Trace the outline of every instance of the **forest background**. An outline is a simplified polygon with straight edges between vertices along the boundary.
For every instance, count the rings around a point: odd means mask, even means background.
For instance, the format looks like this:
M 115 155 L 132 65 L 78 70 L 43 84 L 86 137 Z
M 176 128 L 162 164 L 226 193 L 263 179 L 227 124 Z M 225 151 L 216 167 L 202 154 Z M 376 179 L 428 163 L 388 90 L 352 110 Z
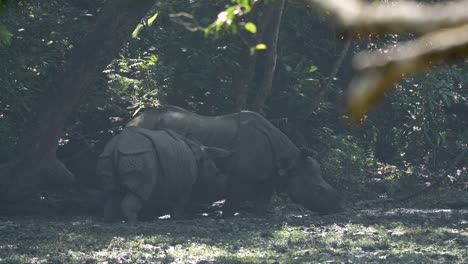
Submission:
M 442 66 L 414 77 L 407 77 L 382 99 L 376 109 L 364 117 L 361 125 L 349 126 L 348 117 L 343 113 L 344 94 L 352 76 L 351 57 L 362 50 L 377 50 L 394 45 L 409 37 L 394 34 L 347 39 L 327 15 L 304 6 L 300 1 L 275 1 L 275 5 L 258 2 L 251 12 L 225 30 L 213 20 L 231 1 L 159 1 L 133 31 L 132 37 L 102 71 L 101 78 L 82 94 L 79 108 L 67 116 L 66 127 L 59 138 L 58 157 L 76 177 L 75 186 L 96 187 L 100 183 L 94 176 L 96 158 L 109 138 L 118 133 L 125 122 L 146 108 L 170 103 L 204 115 L 221 115 L 244 109 L 250 109 L 261 113 L 284 132 L 299 146 L 305 145 L 316 149 L 326 179 L 349 196 L 361 200 L 378 196 L 393 197 L 421 190 L 432 182 L 443 182 L 444 187 L 464 192 L 467 182 L 466 158 L 464 152 L 468 139 L 467 71 L 465 63 Z M 37 99 L 55 93 L 54 79 L 66 65 L 68 54 L 83 37 L 98 27 L 96 18 L 108 1 L 63 1 L 17 1 L 4 10 L 0 19 L 2 39 L 0 56 L 0 164 L 10 160 L 24 135 L 35 131 L 25 131 L 36 117 Z M 76 69 L 75 80 L 86 79 L 86 73 Z M 458 199 L 458 195 L 449 195 L 446 200 Z M 51 102 L 42 99 L 43 108 Z M 60 99 L 67 103 L 67 93 Z

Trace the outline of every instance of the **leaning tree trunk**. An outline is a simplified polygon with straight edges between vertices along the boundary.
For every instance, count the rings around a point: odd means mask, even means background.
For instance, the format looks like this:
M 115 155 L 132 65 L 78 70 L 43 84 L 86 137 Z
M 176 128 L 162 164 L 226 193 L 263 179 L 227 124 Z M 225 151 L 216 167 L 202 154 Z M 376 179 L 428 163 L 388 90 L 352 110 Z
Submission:
M 252 104 L 252 110 L 258 112 L 262 112 L 265 102 L 271 91 L 275 72 L 278 53 L 278 40 L 280 27 L 284 8 L 286 0 L 277 0 L 274 4 L 274 9 L 272 17 L 272 33 L 269 40 L 267 44 L 268 48 L 266 62 L 262 79 L 261 84 L 254 100 Z
M 338 74 L 340 69 L 343 64 L 344 60 L 348 53 L 351 43 L 351 39 L 348 39 L 345 43 L 343 48 L 333 67 L 332 71 L 327 79 L 322 81 L 321 89 L 314 99 L 314 102 L 307 107 L 304 112 L 300 114 L 302 119 L 305 120 L 315 111 L 319 108 L 320 104 L 330 90 L 332 85 L 333 80 L 335 79 Z
M 332 81 L 336 78 L 343 63 L 348 53 L 351 44 L 351 40 L 349 38 L 344 45 L 342 50 L 334 64 L 331 72 L 329 76 L 325 79 L 321 81 L 320 90 L 315 97 L 313 102 L 307 107 L 296 112 L 294 112 L 290 118 L 292 124 L 290 137 L 300 140 L 304 138 L 304 134 L 300 131 L 306 131 L 307 119 L 319 108 L 324 99 L 330 91 L 332 85 Z
M 61 162 L 57 160 L 55 154 L 58 140 L 68 116 L 78 107 L 81 97 L 94 83 L 101 75 L 106 66 L 118 53 L 124 43 L 129 37 L 133 30 L 153 5 L 156 0 L 113 0 L 108 3 L 99 16 L 94 30 L 82 39 L 70 55 L 62 71 L 56 72 L 54 76 L 54 87 L 37 103 L 35 116 L 29 122 L 20 138 L 14 158 L 9 162 L 0 166 L 0 194 L 3 199 L 14 200 L 32 193 L 39 184 L 46 180 L 57 182 L 70 180 L 74 177 Z M 45 178 L 40 176 L 45 174 Z

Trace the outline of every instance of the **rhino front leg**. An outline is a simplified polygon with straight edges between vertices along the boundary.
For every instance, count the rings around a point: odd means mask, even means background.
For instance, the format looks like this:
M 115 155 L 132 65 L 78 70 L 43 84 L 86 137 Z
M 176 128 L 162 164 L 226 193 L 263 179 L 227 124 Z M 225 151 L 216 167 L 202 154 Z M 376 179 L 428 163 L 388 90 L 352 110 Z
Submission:
M 231 181 L 228 185 L 228 189 L 225 202 L 222 208 L 223 213 L 223 217 L 230 217 L 234 216 L 235 212 L 240 209 L 241 204 L 247 200 L 252 200 L 253 196 L 254 189 L 252 187 L 252 183 L 249 181 L 240 181 L 234 180 L 236 181 Z
M 224 218 L 228 218 L 234 216 L 236 209 L 238 209 L 241 202 L 239 199 L 235 199 L 227 197 L 225 202 L 222 208 L 222 215 Z
M 186 209 L 188 206 L 190 199 L 190 193 L 188 192 L 184 194 L 177 203 L 172 211 L 171 215 L 171 219 L 176 220 L 174 219 L 179 219 L 183 218 L 185 213 L 186 213 Z
M 257 190 L 256 194 L 253 201 L 254 205 L 254 214 L 261 216 L 266 214 L 270 204 L 272 195 L 274 190 L 272 184 L 268 182 L 269 183 L 261 183 Z
M 138 219 L 138 215 L 141 209 L 143 204 L 141 198 L 140 198 L 136 195 L 132 193 L 127 193 L 121 202 L 121 208 L 124 215 L 130 225 L 134 225 L 137 221 Z
M 268 192 L 270 193 L 263 193 L 262 195 L 255 197 L 257 198 L 253 201 L 254 203 L 254 212 L 253 212 L 255 215 L 262 216 L 266 214 L 268 210 L 270 204 L 272 193 L 273 192 Z

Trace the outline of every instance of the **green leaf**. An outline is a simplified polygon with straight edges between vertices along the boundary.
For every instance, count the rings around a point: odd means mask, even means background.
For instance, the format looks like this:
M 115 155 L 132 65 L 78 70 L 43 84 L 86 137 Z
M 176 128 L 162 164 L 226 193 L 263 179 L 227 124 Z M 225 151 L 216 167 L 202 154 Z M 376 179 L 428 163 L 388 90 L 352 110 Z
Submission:
M 254 55 L 256 50 L 265 50 L 267 49 L 267 45 L 263 43 L 259 43 L 261 44 L 257 44 L 255 47 L 251 47 L 250 50 L 250 54 L 253 55 Z
M 136 27 L 132 33 L 132 38 L 140 40 L 139 36 L 138 36 L 141 31 L 144 27 L 145 26 L 145 22 L 144 21 L 140 23 L 136 26 Z M 152 25 L 155 20 L 158 16 L 158 12 L 157 11 L 154 15 L 147 20 L 147 25 L 150 26 Z
M 250 12 L 251 8 L 250 0 L 242 0 L 241 3 L 245 8 L 246 10 L 246 12 Z
M 257 28 L 255 24 L 251 22 L 247 22 L 249 23 L 246 23 L 244 27 L 245 27 L 245 29 L 253 34 L 255 34 L 257 32 Z
M 139 23 L 135 29 L 132 33 L 132 38 L 140 40 L 140 38 L 138 36 L 139 32 L 143 29 L 144 26 L 143 23 Z
M 309 72 L 310 73 L 314 72 L 319 69 L 318 68 L 318 67 L 314 65 L 310 67 Z
M 158 12 L 157 11 L 154 15 L 147 20 L 148 26 L 151 26 L 158 16 Z
M 9 44 L 13 35 L 13 34 L 8 31 L 8 30 L 4 25 L 0 24 L 0 46 Z
M 267 45 L 263 43 L 259 43 L 261 44 L 257 44 L 255 47 L 256 50 L 265 50 L 267 49 Z

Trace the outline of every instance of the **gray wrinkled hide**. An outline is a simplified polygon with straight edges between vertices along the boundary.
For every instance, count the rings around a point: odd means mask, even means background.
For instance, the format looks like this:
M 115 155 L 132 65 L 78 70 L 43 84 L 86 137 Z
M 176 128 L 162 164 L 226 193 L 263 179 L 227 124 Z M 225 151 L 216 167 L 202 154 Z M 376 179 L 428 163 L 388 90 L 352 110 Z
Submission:
M 229 177 L 225 210 L 229 211 L 228 215 L 243 200 L 253 200 L 260 211 L 265 209 L 275 186 L 285 185 L 292 199 L 312 210 L 323 212 L 334 212 L 341 209 L 341 199 L 337 192 L 327 183 L 323 180 L 318 163 L 312 158 L 304 154 L 291 142 L 287 136 L 260 115 L 254 112 L 246 111 L 228 115 L 210 117 L 198 115 L 181 108 L 173 106 L 168 106 L 158 109 L 151 109 L 144 112 L 129 122 L 127 126 L 142 127 L 153 130 L 166 128 L 174 130 L 184 136 L 197 139 L 204 145 L 223 148 L 233 151 L 229 166 Z
M 194 152 L 183 138 L 170 131 L 152 131 L 140 128 L 126 128 L 108 143 L 99 158 L 97 174 L 102 177 L 104 188 L 108 198 L 108 207 L 105 211 L 105 219 L 111 221 L 118 213 L 109 211 L 119 211 L 120 201 L 128 192 L 137 196 L 142 202 L 143 206 L 142 211 L 153 214 L 171 213 L 175 207 L 182 206 L 187 202 L 192 186 L 197 178 L 198 172 L 196 155 L 201 155 Z

